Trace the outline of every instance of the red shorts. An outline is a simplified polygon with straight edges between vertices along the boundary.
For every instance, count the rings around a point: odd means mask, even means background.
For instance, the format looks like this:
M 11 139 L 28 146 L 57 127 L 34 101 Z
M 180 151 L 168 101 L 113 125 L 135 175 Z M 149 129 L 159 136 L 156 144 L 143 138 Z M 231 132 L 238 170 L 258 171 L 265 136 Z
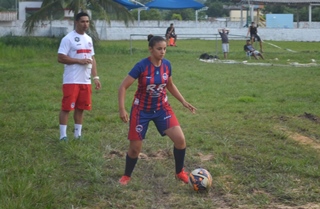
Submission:
M 91 84 L 63 84 L 63 92 L 62 105 L 61 109 L 65 111 L 70 111 L 76 109 L 87 110 L 91 110 L 91 95 L 92 91 Z
M 140 110 L 135 106 L 131 109 L 130 120 L 129 130 L 128 137 L 129 140 L 141 140 L 145 139 L 145 137 L 148 127 L 150 121 L 153 121 L 159 133 L 163 136 L 165 136 L 165 130 L 175 126 L 179 126 L 179 123 L 170 105 L 166 106 L 162 109 L 157 111 L 147 112 Z

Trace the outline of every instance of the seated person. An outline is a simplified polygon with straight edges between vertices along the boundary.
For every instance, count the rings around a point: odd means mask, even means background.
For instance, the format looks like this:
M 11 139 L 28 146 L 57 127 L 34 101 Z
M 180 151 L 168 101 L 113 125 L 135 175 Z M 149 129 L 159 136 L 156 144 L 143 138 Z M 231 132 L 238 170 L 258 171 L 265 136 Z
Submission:
M 254 49 L 255 48 L 251 45 L 250 40 L 247 40 L 246 43 L 246 45 L 244 45 L 244 52 L 245 50 L 248 56 L 252 56 L 256 59 L 258 59 L 258 55 L 259 56 L 263 59 L 264 59 L 263 55 L 258 51 Z
M 167 41 L 167 45 L 170 46 L 169 40 L 171 39 L 169 38 L 174 38 L 174 42 L 172 46 L 176 46 L 177 35 L 175 33 L 175 29 L 173 25 L 173 22 L 172 24 L 171 22 L 170 27 L 167 28 L 165 36 Z

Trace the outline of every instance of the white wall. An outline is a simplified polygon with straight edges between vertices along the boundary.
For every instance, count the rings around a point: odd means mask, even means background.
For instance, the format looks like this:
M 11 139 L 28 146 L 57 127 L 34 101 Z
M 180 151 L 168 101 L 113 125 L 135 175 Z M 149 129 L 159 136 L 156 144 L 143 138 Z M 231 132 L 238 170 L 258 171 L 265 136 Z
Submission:
M 42 2 L 19 2 L 19 20 L 24 20 L 22 21 L 26 20 L 26 10 L 27 6 L 29 8 L 41 8 Z
M 130 39 L 130 34 L 142 34 L 138 36 L 132 36 L 133 39 L 146 39 L 147 34 L 164 35 L 167 27 L 173 22 L 176 28 L 176 33 L 178 34 L 178 38 L 192 38 L 196 37 L 211 38 L 215 38 L 218 28 L 226 27 L 226 22 L 210 21 L 205 21 L 196 23 L 195 21 L 145 21 L 130 23 L 127 28 L 122 21 L 112 21 L 110 25 L 104 21 L 96 21 L 95 24 L 99 35 L 102 40 L 126 40 Z M 262 39 L 266 40 L 287 41 L 320 41 L 319 30 L 320 26 L 320 22 L 314 22 L 310 26 L 308 22 L 300 22 L 298 26 L 295 22 L 294 29 L 278 29 L 258 28 L 258 31 Z M 35 31 L 34 36 L 57 36 L 62 35 L 73 30 L 73 21 L 64 20 L 62 21 L 54 21 L 51 23 L 48 21 L 44 21 L 40 22 Z M 2 36 L 10 34 L 18 36 L 24 36 L 23 21 L 19 19 L 18 21 L 6 22 L 0 22 L 0 36 Z M 236 38 L 245 39 L 248 29 L 241 26 L 239 22 L 228 22 L 227 26 L 230 30 L 230 38 Z

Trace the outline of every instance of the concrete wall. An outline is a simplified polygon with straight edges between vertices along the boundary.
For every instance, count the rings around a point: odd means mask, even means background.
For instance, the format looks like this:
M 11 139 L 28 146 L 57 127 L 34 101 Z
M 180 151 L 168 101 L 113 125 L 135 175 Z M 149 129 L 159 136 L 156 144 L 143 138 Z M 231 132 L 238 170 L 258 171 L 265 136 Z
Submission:
M 104 21 L 96 21 L 95 24 L 99 35 L 102 40 L 127 40 L 131 38 L 134 39 L 146 39 L 147 34 L 162 35 L 163 37 L 167 27 L 173 22 L 176 28 L 176 33 L 178 34 L 178 38 L 182 39 L 199 37 L 207 39 L 216 38 L 218 28 L 222 28 L 227 26 L 230 30 L 230 39 L 245 39 L 248 29 L 240 25 L 240 22 L 232 22 L 208 21 L 194 22 L 196 21 L 145 21 L 130 23 L 127 28 L 122 21 L 112 21 L 110 25 Z M 308 22 L 300 22 L 299 24 L 295 23 L 294 25 L 295 29 L 288 29 L 280 28 L 276 29 L 258 28 L 258 31 L 262 39 L 266 40 L 283 41 L 320 41 L 320 22 L 313 22 L 310 26 Z M 33 36 L 61 36 L 73 30 L 73 21 L 67 20 L 61 21 L 43 21 L 39 23 Z M 18 19 L 17 21 L 7 22 L 0 22 L 0 36 L 9 35 L 24 36 L 23 21 Z

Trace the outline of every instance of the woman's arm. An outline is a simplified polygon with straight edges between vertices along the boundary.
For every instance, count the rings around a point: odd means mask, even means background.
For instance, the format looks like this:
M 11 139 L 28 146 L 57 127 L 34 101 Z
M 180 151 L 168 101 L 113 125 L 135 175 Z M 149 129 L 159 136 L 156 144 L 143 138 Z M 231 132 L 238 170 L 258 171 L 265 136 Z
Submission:
M 118 101 L 119 111 L 120 117 L 123 122 L 128 122 L 129 120 L 128 113 L 126 112 L 125 105 L 125 101 L 126 91 L 132 84 L 135 80 L 134 78 L 128 75 L 127 75 L 122 82 L 118 90 Z
M 195 113 L 196 109 L 196 108 L 186 101 L 178 89 L 175 85 L 172 80 L 172 78 L 170 75 L 168 82 L 166 86 L 168 90 L 176 99 L 182 103 L 184 107 L 188 108 L 192 113 Z

